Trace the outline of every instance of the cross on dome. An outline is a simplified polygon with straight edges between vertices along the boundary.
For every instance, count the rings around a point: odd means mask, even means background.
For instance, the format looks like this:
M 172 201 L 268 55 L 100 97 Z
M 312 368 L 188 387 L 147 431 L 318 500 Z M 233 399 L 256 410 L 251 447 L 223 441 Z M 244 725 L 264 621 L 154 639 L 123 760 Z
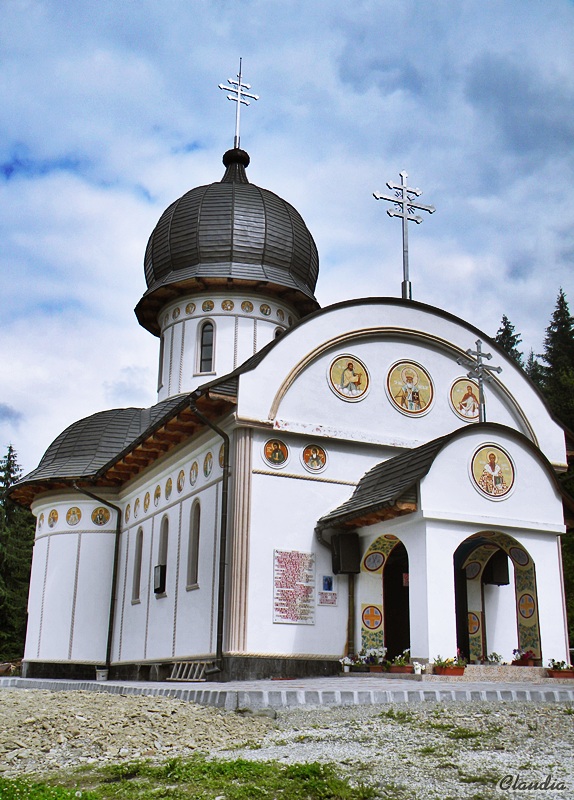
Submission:
M 434 206 L 423 205 L 415 202 L 415 198 L 419 197 L 422 193 L 421 189 L 408 187 L 407 182 L 408 173 L 400 171 L 401 184 L 387 182 L 388 188 L 395 191 L 394 196 L 383 195 L 377 192 L 372 193 L 375 198 L 385 200 L 395 205 L 395 209 L 387 209 L 387 215 L 402 218 L 403 247 L 403 269 L 402 298 L 412 300 L 412 288 L 409 276 L 408 247 L 408 221 L 413 221 L 419 224 L 424 220 L 415 213 L 415 209 L 426 211 L 431 214 L 435 212 Z
M 245 98 L 250 98 L 257 101 L 260 97 L 245 90 L 251 89 L 251 85 L 242 82 L 242 59 L 240 59 L 239 71 L 237 75 L 237 80 L 232 79 L 228 79 L 229 86 L 222 83 L 218 85 L 220 89 L 231 92 L 227 95 L 227 99 L 236 102 L 236 117 L 234 143 L 234 148 L 239 148 L 240 144 L 240 112 L 241 104 L 249 106 L 250 102 Z

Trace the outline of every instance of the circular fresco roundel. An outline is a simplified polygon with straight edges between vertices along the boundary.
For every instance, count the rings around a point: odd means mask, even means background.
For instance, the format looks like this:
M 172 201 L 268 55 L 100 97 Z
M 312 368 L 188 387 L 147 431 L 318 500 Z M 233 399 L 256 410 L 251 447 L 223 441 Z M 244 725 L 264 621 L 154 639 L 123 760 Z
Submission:
M 452 409 L 457 416 L 467 422 L 477 422 L 479 419 L 479 393 L 478 384 L 473 380 L 466 377 L 455 380 L 450 389 L 449 398 L 450 404 Z
M 469 634 L 474 635 L 479 631 L 480 627 L 480 620 L 476 613 L 472 612 L 468 612 L 468 630 Z
M 331 362 L 328 373 L 328 379 L 330 387 L 335 394 L 344 400 L 353 402 L 363 399 L 368 391 L 370 381 L 368 372 L 364 364 L 358 359 L 351 355 L 345 354 L 339 356 Z
M 388 372 L 386 388 L 389 397 L 394 406 L 403 413 L 410 416 L 419 416 L 425 414 L 429 411 L 432 404 L 434 393 L 433 385 L 430 376 L 423 367 L 413 361 L 401 361 L 394 364 Z
M 327 462 L 327 455 L 325 450 L 321 446 L 314 444 L 306 446 L 302 453 L 302 461 L 305 468 L 311 472 L 320 472 L 325 469 Z
M 506 496 L 514 486 L 515 474 L 514 466 L 510 457 L 499 445 L 488 444 L 479 448 L 473 455 L 471 465 L 471 475 L 477 489 L 491 499 L 500 499 Z
M 264 457 L 268 464 L 276 468 L 280 468 L 287 463 L 289 456 L 289 451 L 287 445 L 282 441 L 278 439 L 270 439 L 265 444 L 263 449 Z
M 385 555 L 381 552 L 377 551 L 373 551 L 365 557 L 364 562 L 364 566 L 368 571 L 375 572 L 384 564 L 385 559 Z
M 382 614 L 380 609 L 376 606 L 371 605 L 364 608 L 362 614 L 362 622 L 365 628 L 372 630 L 378 629 L 382 624 Z

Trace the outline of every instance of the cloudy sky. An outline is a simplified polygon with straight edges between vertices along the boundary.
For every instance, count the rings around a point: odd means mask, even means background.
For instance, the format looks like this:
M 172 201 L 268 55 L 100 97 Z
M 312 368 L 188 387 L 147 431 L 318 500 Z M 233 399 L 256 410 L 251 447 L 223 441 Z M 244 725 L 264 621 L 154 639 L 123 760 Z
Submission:
M 400 221 L 386 216 L 386 205 L 371 196 L 404 171 L 437 211 L 409 231 L 413 297 L 464 317 L 492 336 L 505 312 L 522 336 L 524 351 L 539 351 L 561 285 L 574 307 L 574 3 L 568 0 L 353 0 L 0 0 L 0 450 L 12 442 L 26 471 L 32 469 L 55 436 L 72 421 L 105 408 L 154 403 L 158 341 L 138 325 L 132 310 L 145 290 L 142 265 L 146 241 L 165 206 L 194 186 L 221 179 L 221 154 L 233 144 L 234 106 L 216 86 L 236 74 L 242 55 L 244 79 L 261 98 L 242 115 L 241 144 L 251 154 L 250 180 L 283 196 L 300 210 L 318 244 L 321 267 L 317 295 L 322 305 L 358 296 L 399 295 L 402 276 Z

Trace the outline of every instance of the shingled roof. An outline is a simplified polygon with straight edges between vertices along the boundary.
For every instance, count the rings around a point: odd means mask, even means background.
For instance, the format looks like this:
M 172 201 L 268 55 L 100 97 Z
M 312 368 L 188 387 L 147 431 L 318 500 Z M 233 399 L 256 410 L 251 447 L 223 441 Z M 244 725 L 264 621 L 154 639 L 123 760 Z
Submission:
M 436 456 L 445 443 L 454 434 L 448 434 L 412 450 L 377 464 L 362 477 L 350 499 L 318 521 L 317 528 L 322 529 L 333 527 L 356 527 L 360 525 L 371 524 L 385 516 L 384 510 L 395 508 L 402 500 L 402 506 L 397 507 L 398 514 L 416 510 L 417 495 L 416 486 L 419 480 L 427 474 Z
M 203 413 L 218 417 L 226 413 L 235 399 L 229 386 L 228 391 L 188 393 L 167 399 L 149 408 L 128 408 L 103 411 L 76 422 L 60 434 L 48 448 L 36 469 L 26 475 L 10 489 L 12 499 L 24 504 L 30 504 L 37 493 L 50 489 L 59 489 L 73 483 L 118 487 L 150 465 L 159 457 L 198 432 L 204 426 L 191 407 L 192 400 L 202 405 Z
M 574 502 L 559 482 L 549 461 L 533 442 L 521 433 L 499 423 L 485 422 L 454 430 L 450 433 L 409 451 L 380 463 L 367 472 L 361 479 L 349 500 L 319 519 L 315 530 L 320 531 L 330 528 L 356 528 L 415 511 L 417 507 L 417 484 L 429 471 L 440 450 L 455 437 L 469 434 L 481 427 L 512 433 L 544 463 L 553 482 L 563 500 L 566 524 L 571 527 L 573 523 Z

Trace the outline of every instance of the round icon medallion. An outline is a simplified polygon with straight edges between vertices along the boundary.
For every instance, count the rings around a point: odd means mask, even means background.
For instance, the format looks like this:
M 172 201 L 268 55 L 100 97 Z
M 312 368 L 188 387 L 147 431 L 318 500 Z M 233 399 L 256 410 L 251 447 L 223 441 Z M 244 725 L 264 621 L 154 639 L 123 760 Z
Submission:
M 339 397 L 344 400 L 353 402 L 363 399 L 368 391 L 370 381 L 368 372 L 364 364 L 354 356 L 347 354 L 339 356 L 331 362 L 328 372 L 328 380 L 331 390 Z
M 392 403 L 400 412 L 410 416 L 420 416 L 428 412 L 432 404 L 434 394 L 432 381 L 429 375 L 421 365 L 411 361 L 399 361 L 390 368 L 387 377 L 386 388 L 388 396 Z

